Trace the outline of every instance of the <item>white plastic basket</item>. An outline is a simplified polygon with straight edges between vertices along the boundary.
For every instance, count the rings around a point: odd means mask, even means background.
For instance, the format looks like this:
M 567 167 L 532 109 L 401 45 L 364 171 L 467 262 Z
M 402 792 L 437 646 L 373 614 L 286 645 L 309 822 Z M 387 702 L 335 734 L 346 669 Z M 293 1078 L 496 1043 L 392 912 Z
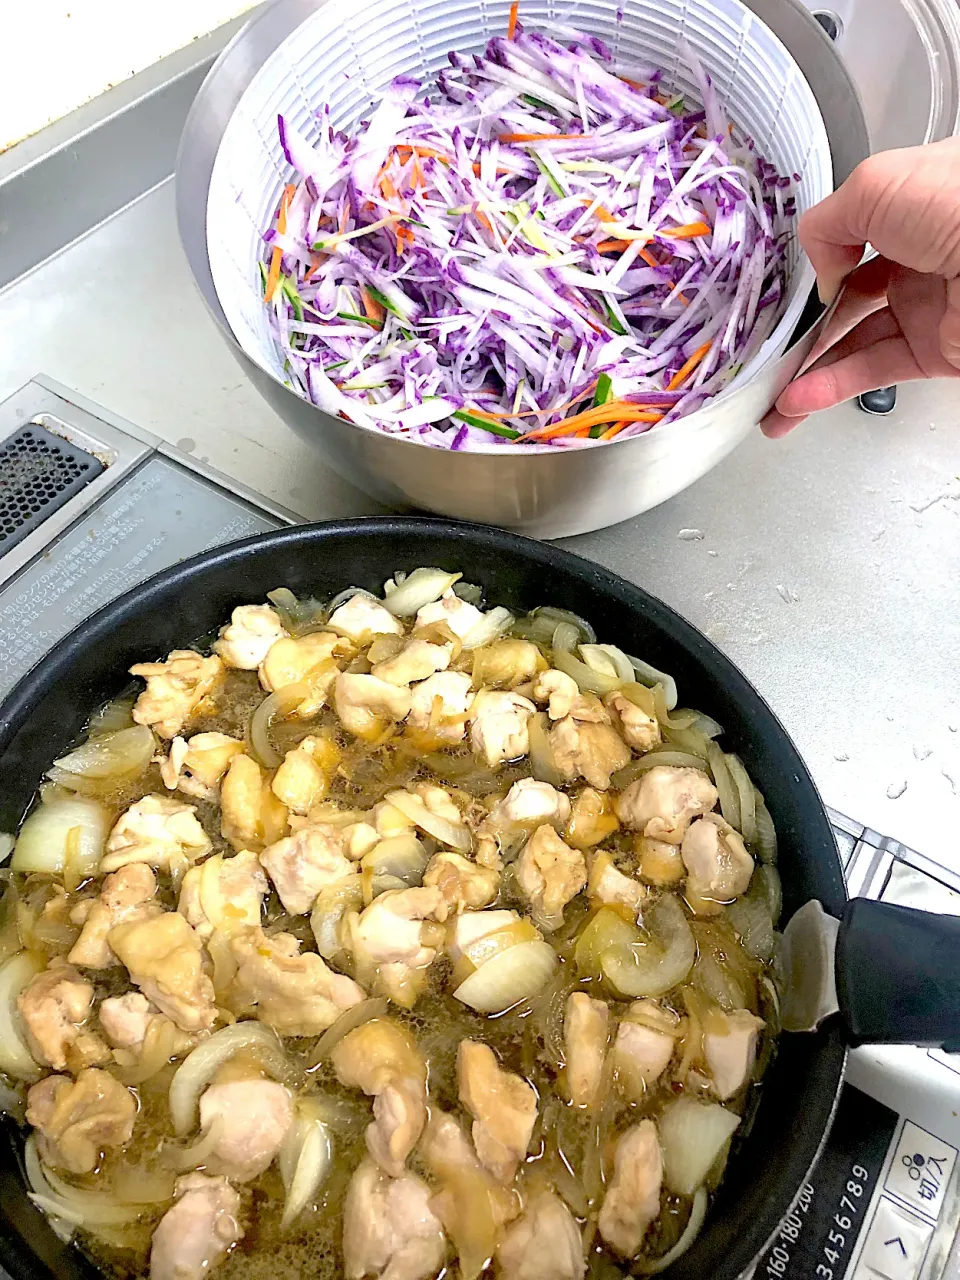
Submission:
M 207 208 L 207 241 L 211 271 L 221 305 L 243 350 L 260 366 L 284 382 L 283 358 L 270 333 L 257 264 L 262 252 L 262 237 L 292 172 L 283 155 L 276 125 L 280 113 L 312 141 L 320 135 L 315 111 L 329 103 L 332 125 L 349 131 L 365 118 L 394 76 L 404 73 L 428 80 L 448 62 L 448 51 L 481 52 L 489 38 L 506 30 L 511 0 L 480 0 L 468 6 L 448 0 L 359 0 L 322 5 L 281 43 L 253 79 L 225 129 L 213 169 Z M 664 84 L 696 101 L 699 96 L 682 56 L 684 40 L 699 56 L 731 121 L 782 174 L 799 174 L 796 192 L 799 215 L 832 191 L 832 163 L 826 130 L 814 95 L 789 51 L 767 26 L 736 0 L 522 0 L 520 17 L 526 29 L 550 32 L 557 23 L 601 37 L 624 65 L 653 64 L 665 70 Z M 813 270 L 794 242 L 789 249 L 787 303 L 777 327 L 736 380 L 738 386 L 785 350 L 814 282 Z

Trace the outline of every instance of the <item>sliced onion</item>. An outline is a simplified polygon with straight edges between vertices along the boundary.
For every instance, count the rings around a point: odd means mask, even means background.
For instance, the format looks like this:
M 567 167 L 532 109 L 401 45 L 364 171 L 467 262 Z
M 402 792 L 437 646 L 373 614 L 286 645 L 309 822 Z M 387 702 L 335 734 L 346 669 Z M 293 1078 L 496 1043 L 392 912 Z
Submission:
M 539 940 L 540 936 L 536 929 L 529 921 L 518 918 L 502 928 L 492 930 L 464 945 L 460 950 L 460 957 L 454 967 L 452 978 L 454 985 L 458 986 L 472 974 L 496 956 L 512 947 L 532 941 Z
M 462 853 L 469 852 L 472 846 L 470 831 L 463 823 L 455 823 L 432 812 L 420 798 L 406 791 L 398 790 L 387 793 L 385 799 L 396 808 L 415 825 L 442 843 Z
M 383 604 L 382 600 L 366 589 L 354 586 L 350 586 L 338 593 L 327 605 L 327 612 L 329 617 L 341 605 L 346 603 L 357 595 L 361 596 L 379 605 Z
M 57 1188 L 51 1183 L 52 1173 L 44 1168 L 37 1152 L 35 1138 L 31 1135 L 24 1146 L 24 1163 L 28 1181 L 31 1187 L 29 1198 L 47 1214 L 73 1226 L 88 1228 L 126 1225 L 151 1210 L 151 1205 L 124 1203 L 108 1193 L 82 1192 L 57 1178 Z
M 545 619 L 553 623 L 554 629 L 559 622 L 574 626 L 578 633 L 578 641 L 586 642 L 591 644 L 596 643 L 597 637 L 593 628 L 588 621 L 571 611 L 549 606 L 545 606 L 534 610 L 531 615 L 539 619 Z
M 360 866 L 365 871 L 371 871 L 374 876 L 387 875 L 400 880 L 407 888 L 421 885 L 429 857 L 422 843 L 412 834 L 389 837 L 380 841 L 361 861 Z
M 174 1075 L 169 1089 L 169 1107 L 175 1133 L 181 1138 L 189 1134 L 196 1124 L 200 1096 L 221 1066 L 240 1052 L 254 1054 L 269 1073 L 281 1078 L 289 1071 L 289 1064 L 279 1037 L 273 1029 L 260 1022 L 244 1021 L 224 1028 L 202 1043 L 187 1056 Z
M 138 725 L 105 733 L 85 743 L 54 762 L 54 767 L 64 773 L 90 779 L 106 779 L 141 772 L 149 764 L 155 749 L 155 740 L 152 731 L 147 726 Z
M 711 742 L 709 749 L 708 761 L 719 796 L 722 815 L 726 821 L 738 831 L 740 831 L 740 812 L 739 793 L 728 768 L 726 756 L 716 744 Z
M 740 1123 L 740 1117 L 718 1104 L 698 1102 L 688 1097 L 680 1097 L 665 1108 L 657 1122 L 663 1155 L 665 1186 L 675 1194 L 692 1196 L 703 1183 L 722 1150 Z
M 15 836 L 8 833 L 0 833 L 0 864 L 6 861 L 12 853 L 15 846 L 16 840 Z
M 134 702 L 134 698 L 118 698 L 109 702 L 92 716 L 88 726 L 87 733 L 88 738 L 132 727 L 134 723 L 132 716 Z
M 348 1034 L 365 1023 L 384 1016 L 389 1009 L 389 1001 L 384 997 L 375 997 L 366 999 L 344 1011 L 329 1028 L 321 1034 L 316 1043 L 308 1064 L 308 1069 L 313 1069 L 328 1058 L 337 1044 Z
M 599 979 L 602 975 L 602 956 L 612 948 L 629 946 L 641 937 L 640 931 L 634 921 L 626 918 L 615 906 L 603 906 L 591 916 L 579 934 L 574 953 L 575 966 L 581 978 Z
M 748 954 L 756 959 L 767 962 L 773 959 L 775 948 L 775 938 L 773 924 L 765 898 L 753 896 L 748 894 L 730 904 L 726 909 L 726 916 L 740 939 L 742 947 Z
M 655 767 L 662 766 L 682 768 L 687 767 L 697 769 L 703 772 L 709 772 L 706 760 L 699 756 L 682 751 L 669 749 L 650 752 L 639 758 L 635 759 L 611 777 L 611 786 L 617 790 L 621 790 L 646 772 Z
M 630 655 L 629 659 L 638 681 L 650 687 L 660 684 L 663 689 L 665 702 L 667 711 L 671 711 L 677 706 L 678 698 L 678 691 L 674 679 L 669 675 L 638 658 Z
M 269 769 L 278 768 L 285 757 L 273 747 L 268 733 L 275 721 L 287 719 L 311 694 L 305 680 L 281 688 L 267 697 L 258 705 L 251 718 L 247 735 L 252 753 L 262 766 Z
M 604 977 L 617 994 L 625 998 L 654 998 L 664 994 L 687 978 L 696 958 L 696 942 L 683 908 L 674 895 L 664 894 L 643 911 L 643 924 L 649 938 L 623 946 L 614 946 L 600 956 Z
M 636 683 L 635 674 L 631 661 L 624 652 L 615 646 L 604 644 L 580 644 L 580 653 L 586 663 L 594 669 L 613 672 L 621 683 Z
M 703 951 L 698 958 L 692 972 L 691 981 L 694 987 L 705 995 L 710 1002 L 727 1011 L 747 1008 L 745 993 L 741 986 L 715 955 L 708 951 Z
M 554 973 L 558 964 L 557 955 L 549 943 L 540 940 L 519 943 L 496 955 L 463 981 L 453 992 L 455 998 L 478 1012 L 491 1014 L 505 1011 L 524 999 L 534 997 L 541 992 Z
M 447 590 L 462 577 L 462 573 L 450 573 L 437 568 L 420 567 L 412 572 L 381 602 L 395 617 L 412 617 L 423 607 L 440 599 Z
M 637 1258 L 632 1268 L 633 1274 L 651 1275 L 659 1273 L 669 1267 L 690 1248 L 702 1228 L 706 1214 L 708 1202 L 707 1191 L 701 1186 L 695 1191 L 690 1215 L 686 1227 L 675 1245 L 666 1253 L 656 1259 Z
M 17 1005 L 17 998 L 30 981 L 46 967 L 42 958 L 31 952 L 21 952 L 5 962 L 0 968 L 0 1069 L 17 1079 L 34 1080 L 42 1073 L 28 1048 L 22 1029 L 22 1022 Z
M 207 1162 L 219 1143 L 224 1131 L 225 1122 L 223 1115 L 215 1115 L 197 1142 L 186 1148 L 175 1149 L 171 1147 L 165 1148 L 164 1159 L 180 1172 L 195 1169 Z
M 633 680 L 629 680 L 621 685 L 617 692 L 639 707 L 645 714 L 653 718 L 657 718 L 656 700 L 653 690 Z
M 769 864 L 763 864 L 755 870 L 754 876 L 750 888 L 751 894 L 755 889 L 758 894 L 762 892 L 772 920 L 775 926 L 779 920 L 782 909 L 782 886 L 779 874 L 774 866 Z
M 283 1140 L 279 1153 L 278 1164 L 286 1192 L 286 1197 L 281 1223 L 282 1228 L 288 1228 L 314 1198 L 332 1166 L 333 1146 L 331 1131 L 324 1119 L 321 1105 L 312 1099 L 303 1099 L 298 1103 L 296 1115 Z
M 718 722 L 708 715 L 702 712 L 698 712 L 696 721 L 693 727 L 694 730 L 702 734 L 709 739 L 713 739 L 722 735 L 724 731 L 722 726 Z
M 753 847 L 756 843 L 757 830 L 756 825 L 756 791 L 740 758 L 734 754 L 726 754 L 727 767 L 738 794 L 740 817 L 740 831 L 747 845 Z
M 547 717 L 545 713 L 537 713 L 528 719 L 529 745 L 529 756 L 532 774 L 535 779 L 555 787 L 561 787 L 563 780 L 556 763 L 554 753 L 546 731 Z
M 343 949 L 339 931 L 341 922 L 347 911 L 360 911 L 364 904 L 363 877 L 356 873 L 325 887 L 320 891 L 311 914 L 310 922 L 319 953 L 325 960 L 331 960 Z
M 770 864 L 775 863 L 777 858 L 777 837 L 773 820 L 760 792 L 755 789 L 756 852 L 762 862 Z
M 288 588 L 280 588 L 267 593 L 267 597 L 277 612 L 284 628 L 293 636 L 297 638 L 321 629 L 328 614 L 328 609 L 313 598 L 301 600 Z
M 575 680 L 581 692 L 589 692 L 602 695 L 616 690 L 621 683 L 618 676 L 596 671 L 567 651 L 554 648 L 553 653 L 553 662 L 555 667 Z
M 481 619 L 470 628 L 462 638 L 462 649 L 467 650 L 481 648 L 493 642 L 511 627 L 516 619 L 505 607 L 496 607 L 485 613 Z
M 572 653 L 578 645 L 581 633 L 577 627 L 570 623 L 562 622 L 555 627 L 551 642 L 551 647 L 558 652 Z
M 72 869 L 82 879 L 97 874 L 111 823 L 107 810 L 95 800 L 84 797 L 67 797 L 62 792 L 51 797 L 32 812 L 20 828 L 11 864 L 12 870 L 63 875 L 67 858 L 69 833 L 76 828 L 79 834 L 70 842 L 73 848 Z

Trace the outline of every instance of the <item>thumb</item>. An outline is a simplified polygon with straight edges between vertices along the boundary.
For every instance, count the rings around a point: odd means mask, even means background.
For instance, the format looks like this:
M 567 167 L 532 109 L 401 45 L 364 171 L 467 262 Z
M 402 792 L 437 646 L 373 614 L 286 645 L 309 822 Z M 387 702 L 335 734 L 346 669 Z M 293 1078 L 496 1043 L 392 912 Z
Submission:
M 947 308 L 940 326 L 940 346 L 943 357 L 952 366 L 960 371 L 960 277 L 947 281 Z
M 860 265 L 865 247 L 865 237 L 857 225 L 858 220 L 849 191 L 845 187 L 841 188 L 805 214 L 799 225 L 799 239 L 816 272 L 819 294 L 822 302 L 828 305 L 834 300 L 843 282 Z

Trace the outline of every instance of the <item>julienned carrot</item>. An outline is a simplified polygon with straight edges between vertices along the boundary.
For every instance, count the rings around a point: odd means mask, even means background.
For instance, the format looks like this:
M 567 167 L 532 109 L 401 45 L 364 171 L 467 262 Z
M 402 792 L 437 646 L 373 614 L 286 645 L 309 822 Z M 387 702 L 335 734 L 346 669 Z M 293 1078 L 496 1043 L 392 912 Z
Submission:
M 504 143 L 521 143 L 542 141 L 584 140 L 592 136 L 580 133 L 544 133 L 522 132 L 499 133 L 498 140 Z
M 512 41 L 515 35 L 518 21 L 519 0 L 514 0 L 510 8 L 506 36 L 507 41 Z
M 658 422 L 665 415 L 660 411 L 653 411 L 623 400 L 612 400 L 603 405 L 591 408 L 566 419 L 561 423 L 538 429 L 525 435 L 524 440 L 547 440 L 561 436 L 574 435 L 583 427 L 591 427 L 604 422 Z
M 625 76 L 621 75 L 618 78 L 624 83 L 631 87 L 640 91 L 644 91 L 646 87 L 643 83 Z
M 414 241 L 414 237 L 413 233 L 408 227 L 402 226 L 398 226 L 396 231 L 397 249 L 398 255 L 402 255 L 407 244 L 413 245 Z
M 382 326 L 386 314 L 385 309 L 370 293 L 366 287 L 361 284 L 360 289 L 361 300 L 366 317 L 373 322 L 378 323 Z
M 270 266 L 265 289 L 264 298 L 266 303 L 271 302 L 279 282 L 283 253 L 281 248 L 278 246 L 273 249 Z M 285 235 L 287 224 L 287 211 L 296 189 L 294 185 L 288 184 L 284 189 L 277 220 L 277 230 L 280 235 Z
M 600 254 L 611 252 L 623 252 L 635 242 L 616 239 L 609 239 L 601 242 L 595 246 Z
M 597 384 L 595 380 L 582 393 L 565 403 L 540 410 L 530 410 L 506 413 L 483 410 L 471 407 L 469 411 L 474 414 L 494 420 L 504 420 L 518 417 L 539 416 L 551 416 L 565 411 L 592 395 L 596 388 Z
M 326 255 L 314 256 L 311 264 L 303 279 L 303 283 L 308 283 L 319 268 L 326 259 Z
M 493 235 L 493 227 L 489 219 L 486 214 L 479 210 L 474 210 L 474 215 L 484 228 Z
M 650 251 L 643 247 L 640 251 L 638 256 L 648 265 L 652 267 L 658 267 L 662 265 L 653 255 Z
M 711 234 L 711 227 L 705 222 L 701 220 L 659 233 L 673 239 L 691 239 Z
M 697 349 L 672 378 L 665 389 L 671 392 L 677 390 L 697 367 L 705 357 L 713 345 L 712 340 L 707 342 Z
M 405 164 L 412 153 L 420 157 L 437 159 L 443 163 L 449 165 L 452 159 L 448 154 L 427 146 L 420 145 L 398 144 L 396 150 Z
M 621 420 L 609 428 L 597 438 L 602 441 L 613 439 L 631 423 Z

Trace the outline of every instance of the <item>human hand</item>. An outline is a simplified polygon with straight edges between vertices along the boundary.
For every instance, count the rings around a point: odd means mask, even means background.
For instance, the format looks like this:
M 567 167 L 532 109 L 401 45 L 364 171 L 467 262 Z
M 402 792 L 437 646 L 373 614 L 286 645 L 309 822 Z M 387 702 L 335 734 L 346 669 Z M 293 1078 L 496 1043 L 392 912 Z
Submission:
M 761 425 L 765 436 L 780 439 L 816 410 L 829 408 L 875 388 L 916 380 L 943 377 L 960 378 L 960 137 L 938 143 L 877 154 L 861 164 L 839 189 L 800 219 L 799 237 L 816 270 L 821 300 L 831 303 L 846 279 L 846 291 L 815 349 L 811 365 L 785 389 Z M 858 266 L 868 241 L 880 256 Z

